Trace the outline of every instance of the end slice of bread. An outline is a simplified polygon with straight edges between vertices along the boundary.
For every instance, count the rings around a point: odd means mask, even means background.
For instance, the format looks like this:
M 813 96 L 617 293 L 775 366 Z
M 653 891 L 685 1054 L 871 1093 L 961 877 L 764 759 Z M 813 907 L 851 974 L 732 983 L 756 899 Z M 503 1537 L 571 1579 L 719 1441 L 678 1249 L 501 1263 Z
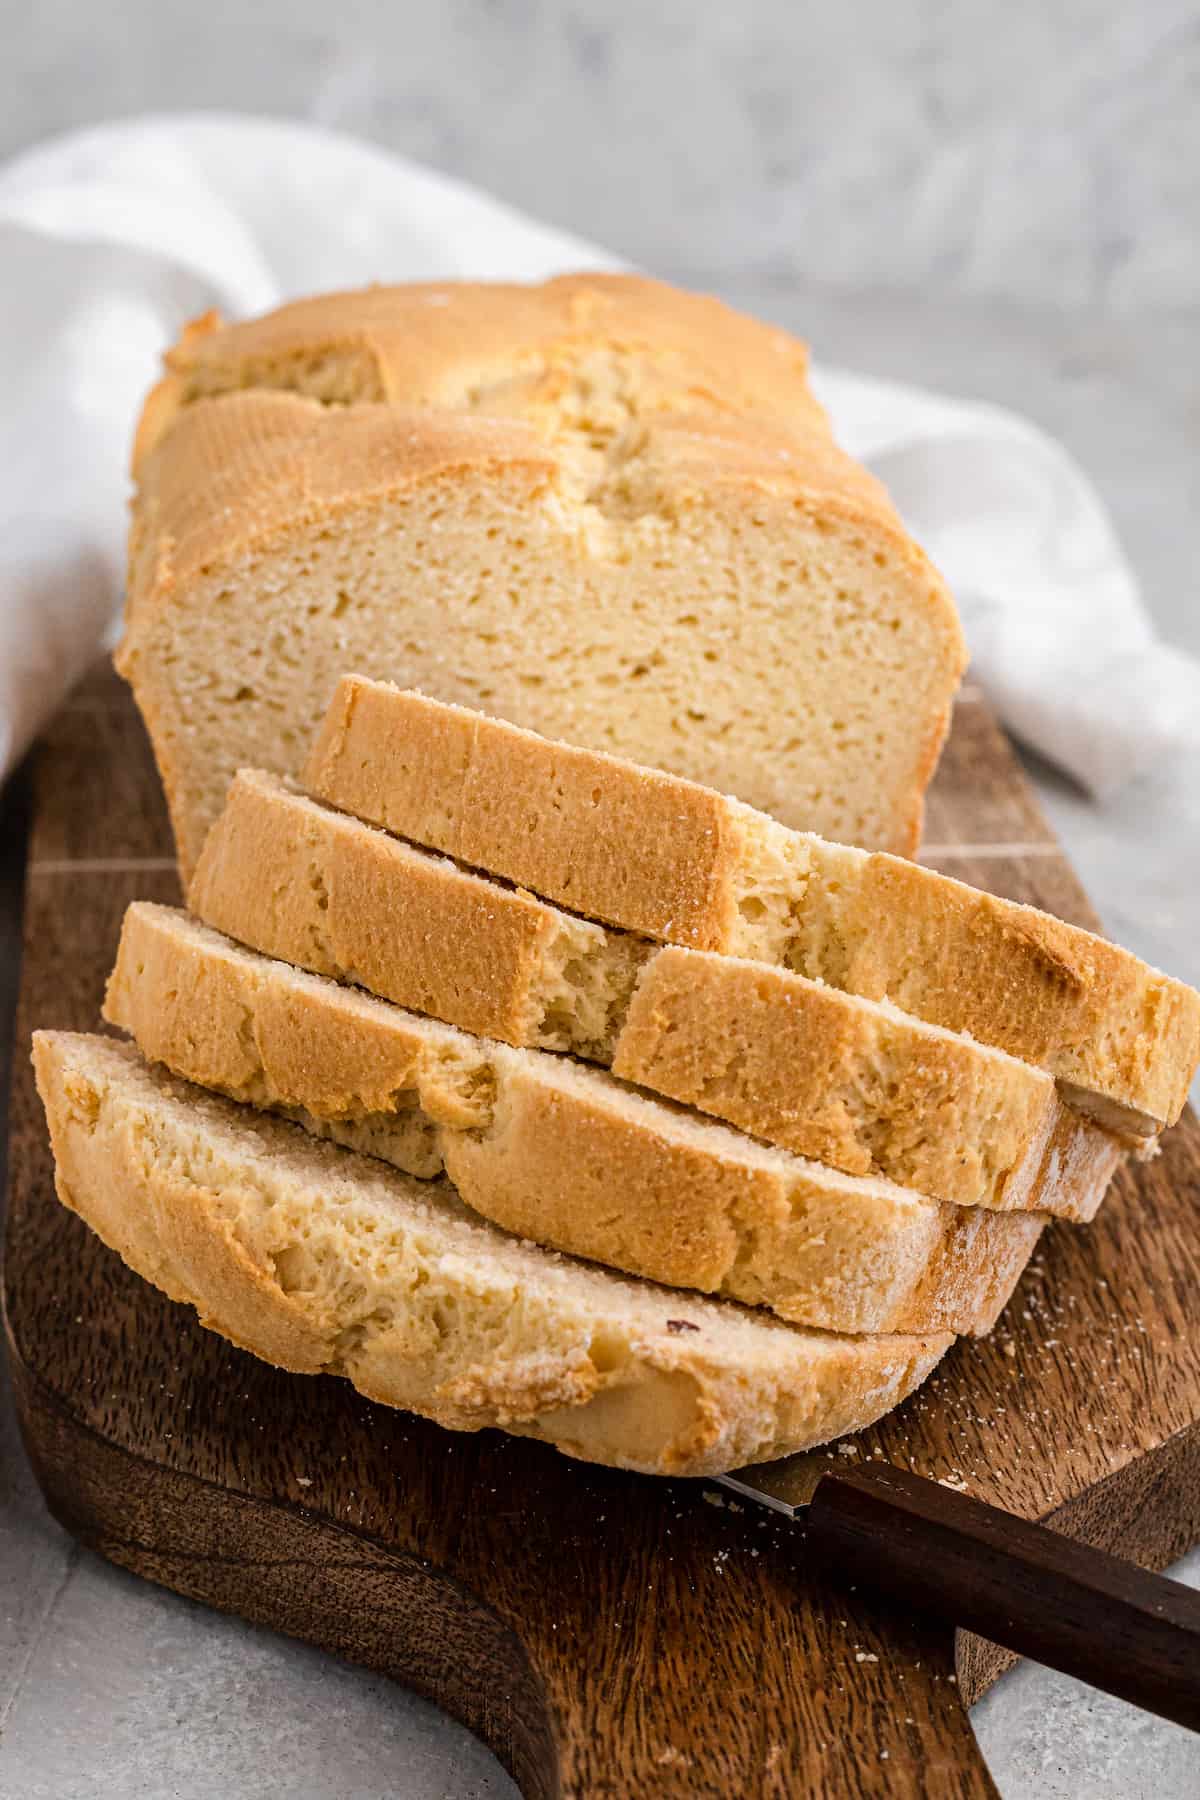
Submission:
M 842 1337 L 800 1330 L 738 1307 L 618 1277 L 520 1242 L 469 1215 L 447 1184 L 423 1184 L 147 1068 L 133 1049 L 110 1040 L 64 1033 L 37 1033 L 33 1057 L 53 1143 L 58 1194 L 134 1269 L 173 1299 L 195 1306 L 203 1324 L 266 1360 L 299 1373 L 342 1373 L 369 1397 L 466 1431 L 494 1425 L 542 1439 L 575 1456 L 652 1473 L 709 1475 L 826 1441 L 875 1420 L 919 1385 L 949 1343 L 945 1336 Z
M 759 1138 L 853 1174 L 877 1175 L 953 1203 L 1084 1216 L 1100 1202 L 1094 1170 L 1113 1155 L 1104 1133 L 1062 1107 L 1049 1075 L 998 1050 L 782 969 L 709 953 L 653 945 L 607 929 L 432 855 L 308 799 L 275 777 L 241 771 L 206 842 L 190 890 L 191 907 L 206 923 L 253 948 L 510 1045 L 569 1051 L 613 1067 L 621 1077 L 729 1122 Z M 1090 1170 L 1080 1183 L 1042 1178 L 1055 1146 L 1059 1165 Z
M 609 755 L 554 742 L 501 720 L 353 675 L 342 678 L 307 762 L 305 785 L 321 799 L 422 845 L 514 882 L 598 920 L 669 943 L 740 955 L 785 967 L 870 999 L 888 998 L 913 1015 L 972 1036 L 1046 1069 L 1063 1083 L 1074 1103 L 1113 1129 L 1150 1136 L 1179 1115 L 1200 1056 L 1200 995 L 1095 934 L 891 855 L 842 846 L 792 829 L 709 788 Z
M 474 1210 L 523 1237 L 666 1283 L 767 1306 L 789 1321 L 845 1332 L 920 1331 L 987 1332 L 1007 1300 L 1041 1232 L 1042 1215 L 946 1206 L 884 1181 L 851 1177 L 756 1143 L 740 1134 L 639 1093 L 603 1073 L 536 1050 L 512 1050 L 243 949 L 175 909 L 138 902 L 127 913 L 104 1010 L 109 1021 L 130 1032 L 144 1055 L 187 1079 L 261 1107 L 284 1111 L 314 1133 L 371 1154 L 424 1179 L 446 1171 Z

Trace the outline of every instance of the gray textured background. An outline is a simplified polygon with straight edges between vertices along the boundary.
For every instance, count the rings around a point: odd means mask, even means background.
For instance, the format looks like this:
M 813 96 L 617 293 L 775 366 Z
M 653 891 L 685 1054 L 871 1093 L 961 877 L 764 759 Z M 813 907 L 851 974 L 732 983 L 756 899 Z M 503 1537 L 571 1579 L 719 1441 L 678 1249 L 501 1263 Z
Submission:
M 1196 7 L 1185 0 L 1047 0 L 1036 6 L 981 0 L 847 0 L 822 8 L 781 0 L 719 5 L 710 0 L 382 0 L 234 0 L 127 0 L 99 11 L 76 0 L 4 1 L 10 79 L 0 124 L 0 150 L 103 116 L 188 106 L 223 107 L 311 117 L 367 136 L 487 186 L 552 221 L 589 232 L 631 258 L 697 281 L 805 279 L 1132 311 L 1194 305 L 1200 273 L 1200 39 Z
M 50 133 L 121 114 L 203 106 L 301 116 L 364 135 L 466 178 L 672 278 L 708 287 L 801 331 L 827 360 L 1012 404 L 1060 435 L 1085 464 L 1110 503 L 1163 631 L 1200 652 L 1196 582 L 1200 508 L 1200 8 L 1183 0 L 1047 0 L 1035 7 L 988 0 L 859 0 L 821 8 L 774 0 L 736 7 L 710 0 L 453 0 L 440 4 L 132 0 L 101 10 L 72 0 L 0 1 L 0 156 Z M 77 1552 L 45 1517 L 4 1408 L 0 1408 L 0 1793 L 14 1800 L 297 1795 L 309 1800 L 508 1796 L 514 1792 L 486 1752 L 428 1705 L 317 1655 L 187 1605 Z M 1006 1800 L 1178 1800 L 1200 1794 L 1196 1741 L 1028 1667 L 977 1708 L 976 1721 Z M 1111 929 L 1148 956 L 1200 980 L 1200 842 L 1179 830 L 1164 789 L 1135 791 L 1103 810 L 1045 776 L 1042 790 Z

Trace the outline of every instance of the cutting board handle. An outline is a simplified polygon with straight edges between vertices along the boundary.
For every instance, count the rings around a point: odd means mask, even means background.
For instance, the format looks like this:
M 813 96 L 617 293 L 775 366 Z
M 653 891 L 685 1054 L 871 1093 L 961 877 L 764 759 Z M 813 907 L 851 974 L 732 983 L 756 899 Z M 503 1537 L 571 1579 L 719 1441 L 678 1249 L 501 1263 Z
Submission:
M 1181 1584 L 1001 1510 L 960 1491 L 885 1463 L 873 1463 L 821 1478 L 805 1518 L 810 1548 L 835 1556 L 841 1570 L 995 1642 L 1193 1730 L 1200 1730 L 1200 1596 Z

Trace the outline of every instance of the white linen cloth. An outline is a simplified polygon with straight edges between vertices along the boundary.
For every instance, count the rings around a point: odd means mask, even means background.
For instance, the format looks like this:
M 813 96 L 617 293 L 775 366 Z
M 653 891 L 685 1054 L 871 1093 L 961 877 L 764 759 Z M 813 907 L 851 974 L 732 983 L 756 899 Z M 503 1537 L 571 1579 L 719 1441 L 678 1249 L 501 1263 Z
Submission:
M 151 117 L 101 126 L 40 145 L 0 169 L 0 511 L 0 770 L 7 771 L 110 632 L 120 603 L 129 443 L 138 406 L 180 324 L 211 305 L 235 319 L 304 293 L 371 282 L 452 277 L 539 279 L 569 269 L 622 266 L 591 244 L 538 224 L 480 193 L 377 148 L 311 125 L 207 114 Z M 815 384 L 844 446 L 873 467 L 956 592 L 977 673 L 1012 730 L 1097 795 L 1114 790 L 1183 746 L 1200 747 L 1200 665 L 1158 641 L 1103 509 L 1084 476 L 1056 443 L 1013 414 L 817 366 Z

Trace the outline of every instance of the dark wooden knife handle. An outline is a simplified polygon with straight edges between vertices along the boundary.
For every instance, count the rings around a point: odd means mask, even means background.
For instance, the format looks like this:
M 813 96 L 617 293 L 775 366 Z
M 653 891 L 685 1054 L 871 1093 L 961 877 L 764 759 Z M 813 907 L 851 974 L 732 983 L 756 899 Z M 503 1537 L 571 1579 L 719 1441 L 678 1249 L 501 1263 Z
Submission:
M 1193 1730 L 1200 1730 L 1200 1593 L 955 1490 L 882 1462 L 821 1477 L 805 1519 L 811 1547 L 835 1557 L 842 1573 L 910 1600 L 920 1610 L 938 1613 L 969 1630 Z

